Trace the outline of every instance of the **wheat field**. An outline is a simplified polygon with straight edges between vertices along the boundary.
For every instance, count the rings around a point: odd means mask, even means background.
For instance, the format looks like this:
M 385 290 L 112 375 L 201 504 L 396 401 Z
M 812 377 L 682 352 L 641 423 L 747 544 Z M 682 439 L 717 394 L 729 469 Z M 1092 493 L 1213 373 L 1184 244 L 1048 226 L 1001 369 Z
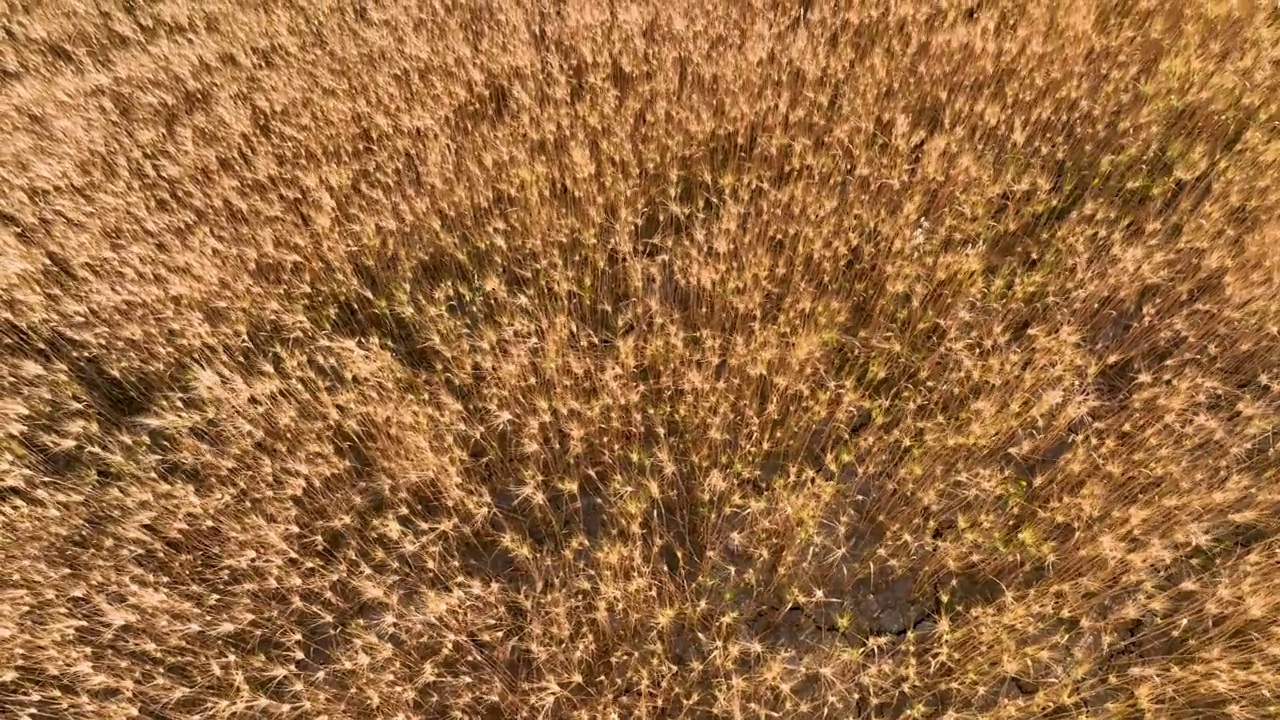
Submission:
M 0 19 L 0 718 L 439 718 L 443 719 L 1280 718 L 1280 173 L 1280 8 L 1269 2 L 820 2 L 211 2 L 7 2 Z

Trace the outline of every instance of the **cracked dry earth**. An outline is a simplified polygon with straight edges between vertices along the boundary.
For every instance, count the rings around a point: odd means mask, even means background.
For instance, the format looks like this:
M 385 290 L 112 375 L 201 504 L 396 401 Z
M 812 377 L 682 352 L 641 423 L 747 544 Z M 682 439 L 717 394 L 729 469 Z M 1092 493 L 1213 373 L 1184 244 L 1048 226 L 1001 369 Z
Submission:
M 926 576 L 928 548 L 905 562 L 896 559 L 886 563 L 875 551 L 884 541 L 884 532 L 867 501 L 855 500 L 859 516 L 854 536 L 829 538 L 831 545 L 844 545 L 845 562 L 834 563 L 815 587 L 811 597 L 795 598 L 735 592 L 736 579 L 749 575 L 756 584 L 770 585 L 771 564 L 766 558 L 756 563 L 731 551 L 722 555 L 727 564 L 718 569 L 704 568 L 701 580 L 711 593 L 720 593 L 737 626 L 737 635 L 751 646 L 762 646 L 786 653 L 792 658 L 787 664 L 797 681 L 791 691 L 801 696 L 818 696 L 824 693 L 822 679 L 799 660 L 806 654 L 829 649 L 863 651 L 886 663 L 913 656 L 922 657 L 943 616 L 977 609 L 1001 600 L 1005 590 L 998 580 L 976 571 Z M 905 694 L 861 708 L 871 718 L 903 717 L 909 710 L 924 711 L 917 699 Z M 1011 675 L 990 693 L 991 704 L 1037 692 L 1036 682 Z M 705 658 L 695 641 L 677 634 L 672 658 L 677 668 Z M 858 498 L 875 491 L 865 483 L 856 483 Z M 939 711 L 946 699 L 935 697 L 928 712 Z M 679 574 L 682 565 L 673 559 L 667 569 Z M 848 468 L 840 474 L 847 483 L 853 479 Z M 941 541 L 941 531 L 933 539 Z M 766 466 L 765 475 L 774 468 Z

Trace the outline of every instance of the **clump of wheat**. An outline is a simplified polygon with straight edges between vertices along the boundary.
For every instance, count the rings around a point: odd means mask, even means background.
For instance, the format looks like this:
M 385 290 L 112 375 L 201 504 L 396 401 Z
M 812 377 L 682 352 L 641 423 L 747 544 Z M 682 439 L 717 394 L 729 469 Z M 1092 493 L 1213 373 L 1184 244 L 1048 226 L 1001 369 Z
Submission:
M 191 717 L 606 718 L 1276 717 L 1280 712 L 1280 478 L 1274 439 L 1280 414 L 1280 15 L 1273 6 L 1166 3 L 854 3 L 837 11 L 823 3 L 463 4 L 449 8 L 365 1 L 302 6 L 162 3 L 94 11 L 72 6 L 9 10 L 0 50 L 0 622 L 0 715 L 33 718 Z

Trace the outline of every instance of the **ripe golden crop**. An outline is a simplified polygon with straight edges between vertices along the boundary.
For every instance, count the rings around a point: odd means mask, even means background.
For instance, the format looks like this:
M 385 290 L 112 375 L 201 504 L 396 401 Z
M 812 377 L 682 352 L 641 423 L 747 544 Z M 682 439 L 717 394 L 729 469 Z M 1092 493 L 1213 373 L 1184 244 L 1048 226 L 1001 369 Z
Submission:
M 361 1 L 309 3 L 19 3 L 0 14 L 0 718 L 109 718 L 1271 718 L 1280 717 L 1280 13 L 1272 3 L 1066 2 L 416 3 Z

